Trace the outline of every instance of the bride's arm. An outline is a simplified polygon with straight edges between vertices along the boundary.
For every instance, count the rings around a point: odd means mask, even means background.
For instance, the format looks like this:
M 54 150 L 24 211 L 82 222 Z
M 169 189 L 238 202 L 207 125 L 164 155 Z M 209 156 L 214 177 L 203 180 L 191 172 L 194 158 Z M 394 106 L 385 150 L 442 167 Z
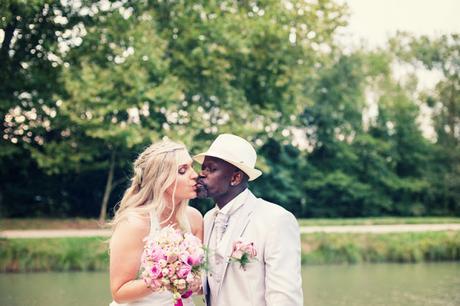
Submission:
M 145 285 L 143 280 L 137 279 L 138 272 L 140 267 L 140 260 L 144 245 L 143 238 L 149 234 L 149 226 L 141 221 L 130 221 L 122 221 L 117 227 L 111 238 L 110 245 L 110 286 L 113 299 L 118 303 L 124 303 L 136 300 L 148 295 L 153 292 Z

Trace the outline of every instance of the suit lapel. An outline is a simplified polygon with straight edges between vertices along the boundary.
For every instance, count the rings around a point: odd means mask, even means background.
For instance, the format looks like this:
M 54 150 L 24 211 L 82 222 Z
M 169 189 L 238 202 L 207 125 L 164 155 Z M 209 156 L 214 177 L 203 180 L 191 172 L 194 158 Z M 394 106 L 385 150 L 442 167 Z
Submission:
M 215 207 L 209 211 L 204 219 L 204 239 L 203 243 L 206 248 L 209 248 L 209 242 L 213 228 L 214 225 L 214 221 L 216 217 L 216 209 Z
M 206 259 L 208 262 L 209 250 L 209 245 L 211 233 L 213 229 L 214 223 L 214 221 L 216 217 L 216 208 L 213 208 L 205 215 L 204 220 L 204 239 L 203 244 L 205 248 L 206 255 Z M 209 299 L 207 273 L 206 273 L 202 283 L 203 293 L 206 299 Z M 207 305 L 209 305 L 209 302 L 207 302 Z
M 230 257 L 232 252 L 233 242 L 241 238 L 246 228 L 250 222 L 250 218 L 254 208 L 253 200 L 257 198 L 249 191 L 248 196 L 245 201 L 239 212 L 235 213 L 234 219 L 229 222 L 231 222 L 228 230 L 226 234 L 222 239 L 217 251 L 220 254 L 224 257 L 225 261 L 222 272 L 222 280 L 219 287 L 219 293 L 221 288 L 229 262 Z

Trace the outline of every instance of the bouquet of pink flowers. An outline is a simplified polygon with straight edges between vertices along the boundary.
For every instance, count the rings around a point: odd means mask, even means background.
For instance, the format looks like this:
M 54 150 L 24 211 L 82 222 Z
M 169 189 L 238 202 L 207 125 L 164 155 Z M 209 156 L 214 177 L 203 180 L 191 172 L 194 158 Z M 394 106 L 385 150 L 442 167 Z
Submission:
M 148 287 L 155 291 L 169 290 L 173 295 L 173 301 L 175 306 L 182 306 L 182 298 L 186 298 L 201 288 L 201 272 L 204 266 L 205 253 L 201 241 L 191 233 L 183 233 L 171 227 L 164 227 L 155 237 L 151 238 L 147 237 L 141 261 L 141 276 Z

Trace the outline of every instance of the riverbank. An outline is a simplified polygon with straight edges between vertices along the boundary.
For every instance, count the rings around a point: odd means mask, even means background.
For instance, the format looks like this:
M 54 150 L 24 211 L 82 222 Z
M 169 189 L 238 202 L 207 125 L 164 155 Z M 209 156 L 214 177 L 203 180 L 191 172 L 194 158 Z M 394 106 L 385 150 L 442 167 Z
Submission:
M 341 226 L 333 225 L 329 226 L 325 225 L 321 226 L 300 226 L 300 234 L 325 233 L 337 233 L 372 234 L 398 233 L 421 232 L 448 231 L 460 231 L 460 224 L 454 224 L 404 224 L 382 225 L 345 225 Z M 46 238 L 65 238 L 88 237 L 110 237 L 112 231 L 108 229 L 30 229 L 28 230 L 0 230 L 0 239 L 5 238 L 9 239 Z
M 456 217 L 374 217 L 370 218 L 336 218 L 298 219 L 299 226 L 328 226 L 363 225 L 385 225 L 408 224 L 460 224 L 460 218 Z M 4 218 L 0 220 L 0 231 L 13 230 L 58 230 L 63 229 L 67 230 L 71 229 L 76 230 L 82 229 L 89 230 L 105 229 L 107 224 L 102 224 L 96 219 L 74 218 L 59 219 L 45 218 L 22 218 L 18 219 L 8 218 Z
M 379 234 L 336 234 L 324 233 L 302 234 L 302 264 L 307 265 L 332 264 L 347 264 L 385 262 L 412 263 L 417 262 L 444 261 L 460 261 L 460 232 L 447 231 L 443 232 L 405 233 Z M 47 238 L 25 239 L 0 239 L 0 272 L 66 271 L 102 271 L 108 269 L 108 246 L 105 237 L 79 237 L 75 238 Z

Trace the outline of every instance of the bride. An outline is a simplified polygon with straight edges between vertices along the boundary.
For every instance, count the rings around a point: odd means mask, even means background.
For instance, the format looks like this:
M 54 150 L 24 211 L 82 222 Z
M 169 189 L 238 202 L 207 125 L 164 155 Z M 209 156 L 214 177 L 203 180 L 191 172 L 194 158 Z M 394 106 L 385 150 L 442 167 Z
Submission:
M 172 226 L 183 231 L 191 232 L 202 240 L 203 230 L 203 219 L 201 213 L 188 205 L 188 200 L 196 197 L 196 182 L 197 174 L 192 167 L 192 159 L 184 146 L 169 140 L 164 140 L 148 147 L 137 159 L 134 163 L 134 174 L 130 187 L 126 190 L 119 207 L 111 223 L 113 232 L 110 241 L 110 285 L 113 301 L 109 306 L 124 305 L 149 306 L 153 305 L 164 306 L 173 306 L 172 294 L 167 291 L 154 292 L 146 286 L 143 280 L 138 278 L 142 251 L 144 246 L 143 240 L 146 236 L 155 235 L 162 227 Z M 192 298 L 183 299 L 184 305 L 193 305 Z

